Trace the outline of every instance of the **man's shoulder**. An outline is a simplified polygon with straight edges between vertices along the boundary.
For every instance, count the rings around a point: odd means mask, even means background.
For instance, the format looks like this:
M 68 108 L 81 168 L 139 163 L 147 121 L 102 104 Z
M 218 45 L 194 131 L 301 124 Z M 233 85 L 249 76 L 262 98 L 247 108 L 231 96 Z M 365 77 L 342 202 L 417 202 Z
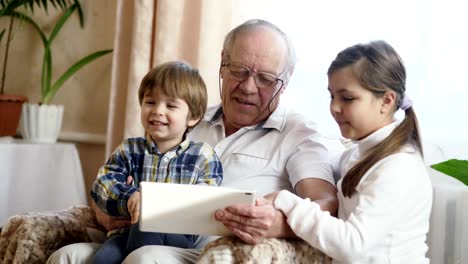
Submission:
M 222 114 L 222 111 L 221 104 L 217 104 L 215 105 L 209 106 L 206 111 L 202 120 L 203 121 L 212 121 L 219 118 Z
M 316 123 L 309 119 L 304 115 L 303 114 L 293 110 L 288 110 L 285 114 L 285 125 L 284 129 L 287 131 L 310 131 L 316 133 L 318 130 L 318 126 Z

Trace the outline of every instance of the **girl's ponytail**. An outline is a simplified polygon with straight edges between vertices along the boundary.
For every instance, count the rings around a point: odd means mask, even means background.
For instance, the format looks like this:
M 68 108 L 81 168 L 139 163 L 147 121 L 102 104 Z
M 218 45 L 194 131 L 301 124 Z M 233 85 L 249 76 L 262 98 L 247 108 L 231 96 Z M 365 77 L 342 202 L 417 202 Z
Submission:
M 356 191 L 356 187 L 365 173 L 374 165 L 379 161 L 384 158 L 399 151 L 404 145 L 410 143 L 423 155 L 423 151 L 420 137 L 418 124 L 415 112 L 414 112 L 413 107 L 410 107 L 405 110 L 405 117 L 402 121 L 386 139 L 369 150 L 366 156 L 362 159 L 349 170 L 344 177 L 342 183 L 342 191 L 345 197 L 351 197 Z

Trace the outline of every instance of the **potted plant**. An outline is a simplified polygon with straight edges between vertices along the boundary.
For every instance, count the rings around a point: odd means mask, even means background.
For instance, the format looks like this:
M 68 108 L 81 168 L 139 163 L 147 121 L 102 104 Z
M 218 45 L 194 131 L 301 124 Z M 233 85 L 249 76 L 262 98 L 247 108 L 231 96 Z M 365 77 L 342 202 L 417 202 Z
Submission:
M 2 42 L 3 37 L 6 31 L 7 33 L 6 44 L 5 49 L 2 72 L 2 76 L 0 86 L 0 137 L 9 136 L 15 136 L 20 119 L 23 103 L 28 100 L 26 96 L 6 94 L 5 92 L 5 88 L 6 68 L 8 60 L 8 55 L 9 47 L 12 36 L 13 21 L 13 17 L 10 17 L 8 29 L 0 29 L 0 45 Z M 3 1 L 0 1 L 1 7 L 0 12 L 0 16 L 5 13 L 8 9 L 8 4 Z M 9 8 L 14 9 L 10 5 Z
M 72 65 L 53 82 L 51 77 L 53 69 L 51 45 L 63 26 L 73 13 L 77 12 L 79 16 L 81 25 L 83 26 L 82 10 L 79 2 L 76 0 L 73 3 L 65 8 L 64 12 L 53 27 L 48 37 L 45 32 L 31 17 L 24 13 L 17 11 L 11 11 L 8 15 L 32 25 L 34 29 L 38 32 L 44 47 L 41 80 L 41 101 L 37 104 L 31 104 L 27 103 L 23 105 L 20 127 L 21 134 L 25 139 L 35 142 L 44 142 L 51 143 L 56 142 L 61 128 L 63 113 L 63 105 L 56 105 L 50 104 L 57 92 L 69 78 L 86 65 L 100 57 L 109 53 L 113 50 L 101 50 L 90 54 L 80 59 Z M 65 5 L 66 1 L 51 0 L 51 2 L 61 2 Z M 11 0 L 11 2 L 25 2 L 25 0 Z

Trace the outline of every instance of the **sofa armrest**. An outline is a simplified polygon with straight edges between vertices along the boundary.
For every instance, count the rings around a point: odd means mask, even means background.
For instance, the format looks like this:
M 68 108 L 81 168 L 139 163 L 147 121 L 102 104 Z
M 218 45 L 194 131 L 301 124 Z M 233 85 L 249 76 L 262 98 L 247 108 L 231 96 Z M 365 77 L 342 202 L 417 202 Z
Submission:
M 301 240 L 269 239 L 265 239 L 262 243 L 255 245 L 246 244 L 236 237 L 223 237 L 208 244 L 203 250 L 197 262 L 198 264 L 225 263 L 237 263 L 241 264 L 256 263 L 300 263 L 323 264 L 327 264 L 331 263 L 331 259 L 320 251 L 312 247 L 307 243 Z
M 433 187 L 433 202 L 430 223 L 430 229 L 428 235 L 427 242 L 429 249 L 427 255 L 431 259 L 431 263 L 465 263 L 468 259 L 468 230 L 466 222 L 468 218 L 468 211 L 465 209 L 468 208 L 468 187 L 461 182 L 450 176 L 444 174 L 431 168 L 428 168 Z
M 89 234 L 89 230 L 99 230 L 100 228 L 96 221 L 94 213 L 89 206 L 75 206 L 66 210 L 50 212 L 34 213 L 12 216 L 2 228 L 0 235 L 0 263 L 45 263 L 47 259 L 53 252 L 61 247 L 72 243 L 83 242 L 92 242 L 93 240 Z

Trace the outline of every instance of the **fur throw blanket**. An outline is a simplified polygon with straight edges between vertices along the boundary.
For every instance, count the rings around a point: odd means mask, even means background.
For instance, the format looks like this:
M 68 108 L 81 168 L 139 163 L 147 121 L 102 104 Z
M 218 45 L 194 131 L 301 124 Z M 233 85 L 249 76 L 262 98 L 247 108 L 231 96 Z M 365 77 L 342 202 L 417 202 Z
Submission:
M 101 232 L 92 209 L 87 206 L 76 206 L 64 211 L 31 213 L 11 217 L 1 230 L 0 237 L 0 263 L 5 264 L 45 263 L 50 255 L 58 249 L 69 244 L 81 242 L 102 242 L 105 238 L 105 233 Z M 300 240 L 267 239 L 262 243 L 254 246 L 246 244 L 234 237 L 224 237 L 210 243 L 203 250 L 197 263 L 202 264 L 214 263 L 218 264 L 227 263 L 251 264 L 268 263 L 296 263 L 327 264 L 331 263 L 331 259 L 307 243 Z
M 312 247 L 307 243 L 301 240 L 269 239 L 265 239 L 262 243 L 255 245 L 246 244 L 236 237 L 223 237 L 208 244 L 203 250 L 198 260 L 197 264 L 234 264 L 248 264 L 273 263 L 278 264 L 282 263 L 299 264 L 330 264 L 332 260 L 320 251 Z
M 10 217 L 7 223 L 2 227 L 0 237 L 0 263 L 6 264 L 39 263 L 45 263 L 48 257 L 55 251 L 61 247 L 72 243 L 81 242 L 91 242 L 92 240 L 87 231 L 88 227 L 99 229 L 94 214 L 89 206 L 76 206 L 64 211 L 51 212 L 31 213 Z

